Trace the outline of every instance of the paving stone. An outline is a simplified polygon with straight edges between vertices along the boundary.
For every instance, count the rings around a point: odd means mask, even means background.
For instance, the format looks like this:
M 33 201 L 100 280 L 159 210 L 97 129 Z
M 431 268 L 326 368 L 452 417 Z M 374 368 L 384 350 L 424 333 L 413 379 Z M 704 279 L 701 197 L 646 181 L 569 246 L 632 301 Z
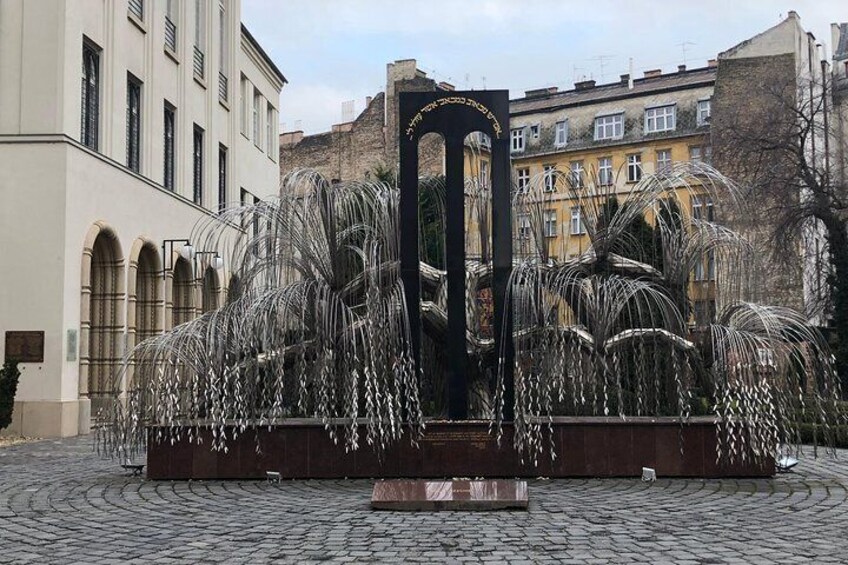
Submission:
M 632 479 L 589 479 L 529 481 L 530 505 L 528 512 L 485 512 L 407 513 L 371 511 L 368 504 L 373 482 L 361 480 L 289 481 L 273 484 L 260 481 L 211 481 L 155 482 L 126 475 L 116 462 L 93 455 L 91 438 L 81 437 L 0 448 L 0 559 L 18 563 L 248 563 L 696 563 L 700 565 L 789 561 L 804 563 L 844 563 L 848 517 L 848 451 L 840 451 L 837 459 L 805 457 L 795 471 L 767 480 L 662 479 L 651 485 Z

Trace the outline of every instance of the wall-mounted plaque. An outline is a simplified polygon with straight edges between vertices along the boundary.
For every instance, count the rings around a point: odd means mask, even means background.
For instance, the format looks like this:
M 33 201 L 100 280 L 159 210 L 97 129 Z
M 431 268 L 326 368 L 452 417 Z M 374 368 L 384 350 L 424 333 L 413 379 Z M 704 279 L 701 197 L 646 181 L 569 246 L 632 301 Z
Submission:
M 44 331 L 5 331 L 5 361 L 11 360 L 28 363 L 40 363 L 44 361 Z

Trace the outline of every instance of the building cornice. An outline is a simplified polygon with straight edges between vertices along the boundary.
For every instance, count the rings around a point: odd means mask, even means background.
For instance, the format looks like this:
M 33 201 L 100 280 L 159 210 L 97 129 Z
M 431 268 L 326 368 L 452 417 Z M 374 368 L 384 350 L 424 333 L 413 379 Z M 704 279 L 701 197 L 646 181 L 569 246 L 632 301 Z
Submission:
M 241 44 L 246 53 L 251 56 L 257 64 L 268 76 L 269 80 L 279 92 L 288 81 L 270 57 L 256 40 L 243 23 L 241 25 L 241 33 L 242 39 Z
M 210 217 L 217 217 L 216 213 L 169 189 L 144 176 L 132 171 L 122 164 L 82 144 L 76 140 L 64 134 L 26 134 L 4 135 L 0 134 L 0 145 L 9 144 L 33 144 L 44 145 L 63 144 L 71 146 L 126 174 L 160 192 Z

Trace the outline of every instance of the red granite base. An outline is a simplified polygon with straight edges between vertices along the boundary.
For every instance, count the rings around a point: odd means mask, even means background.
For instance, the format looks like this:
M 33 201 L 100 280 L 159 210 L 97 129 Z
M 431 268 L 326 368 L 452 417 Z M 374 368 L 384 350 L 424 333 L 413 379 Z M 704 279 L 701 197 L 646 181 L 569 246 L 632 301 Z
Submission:
M 493 480 L 460 480 L 388 479 L 375 482 L 371 502 L 372 508 L 380 510 L 415 511 L 464 510 L 479 511 L 517 509 L 527 510 L 528 506 L 528 491 L 526 481 L 497 479 Z
M 311 420 L 290 420 L 272 427 L 248 431 L 229 443 L 228 453 L 211 451 L 211 433 L 205 431 L 201 445 L 183 440 L 175 444 L 148 442 L 147 475 L 149 479 L 264 479 L 268 471 L 279 472 L 282 478 L 326 478 L 547 477 L 640 477 L 643 467 L 655 468 L 657 477 L 768 477 L 774 474 L 774 461 L 722 463 L 716 462 L 716 426 L 711 418 L 695 418 L 682 427 L 675 418 L 556 418 L 553 424 L 553 442 L 557 457 L 553 460 L 545 454 L 536 465 L 523 461 L 512 446 L 512 427 L 506 424 L 500 448 L 492 435 L 488 434 L 488 422 L 428 422 L 424 439 L 415 448 L 405 438 L 385 451 L 381 460 L 367 445 L 352 453 L 345 453 L 344 446 L 334 444 L 319 421 Z M 257 438 L 262 451 L 257 453 Z M 360 437 L 365 438 L 364 425 Z

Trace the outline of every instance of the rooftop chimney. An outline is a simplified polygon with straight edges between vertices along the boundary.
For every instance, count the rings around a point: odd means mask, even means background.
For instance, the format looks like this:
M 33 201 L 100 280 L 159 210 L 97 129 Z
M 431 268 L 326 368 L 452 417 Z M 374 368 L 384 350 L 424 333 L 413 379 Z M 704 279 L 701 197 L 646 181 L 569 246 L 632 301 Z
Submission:
M 653 70 L 649 70 L 644 72 L 644 78 L 654 78 L 658 77 L 662 75 L 662 70 L 660 69 L 655 69 Z
M 530 98 L 541 97 L 558 93 L 558 87 L 554 86 L 541 88 L 529 90 L 525 91 L 525 97 Z
M 595 87 L 596 81 L 592 79 L 588 80 L 580 81 L 575 83 L 575 90 L 580 91 L 589 90 Z
M 373 98 L 371 97 L 373 96 L 366 96 L 365 103 L 366 109 L 371 103 Z
M 708 67 L 711 68 L 715 68 L 717 65 L 717 60 L 715 59 L 712 59 L 708 60 Z
M 438 87 L 445 91 L 453 91 L 455 90 L 455 86 L 451 84 L 444 81 L 438 83 Z
M 790 19 L 800 19 L 800 18 L 797 12 L 793 10 L 790 10 L 788 13 L 787 18 Z
M 686 66 L 685 64 L 681 64 L 683 65 L 678 65 L 678 72 L 681 73 L 685 72 L 687 67 Z
M 623 86 L 625 86 L 629 85 L 630 78 L 630 74 L 621 74 L 620 77 L 620 81 Z

